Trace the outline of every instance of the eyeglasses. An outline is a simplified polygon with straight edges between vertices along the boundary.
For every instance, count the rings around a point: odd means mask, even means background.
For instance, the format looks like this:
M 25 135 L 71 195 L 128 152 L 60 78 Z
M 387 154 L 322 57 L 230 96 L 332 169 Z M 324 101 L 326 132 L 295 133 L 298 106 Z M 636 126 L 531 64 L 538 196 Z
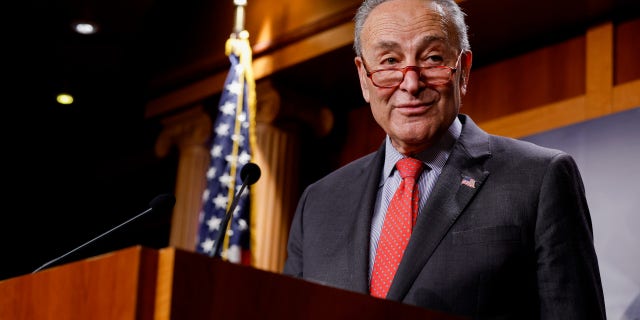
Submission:
M 412 70 L 416 72 L 425 79 L 427 85 L 436 86 L 447 84 L 456 70 L 462 53 L 459 54 L 455 67 L 443 66 L 429 66 L 425 67 L 415 66 L 406 66 L 402 68 L 387 68 L 369 72 L 363 57 L 362 59 L 366 74 L 371 80 L 376 87 L 385 88 L 393 88 L 399 86 L 403 81 L 408 70 Z

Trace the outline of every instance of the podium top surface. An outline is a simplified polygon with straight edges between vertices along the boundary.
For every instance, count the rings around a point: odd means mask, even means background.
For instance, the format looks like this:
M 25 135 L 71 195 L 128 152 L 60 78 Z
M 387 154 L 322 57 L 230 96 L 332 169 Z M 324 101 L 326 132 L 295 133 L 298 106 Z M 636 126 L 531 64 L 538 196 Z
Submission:
M 135 246 L 30 274 L 0 281 L 0 319 L 196 319 L 201 320 L 226 318 L 245 319 L 344 319 L 365 318 L 369 320 L 380 319 L 464 319 L 442 313 L 315 283 L 247 266 L 237 265 L 200 254 L 170 247 L 158 250 Z

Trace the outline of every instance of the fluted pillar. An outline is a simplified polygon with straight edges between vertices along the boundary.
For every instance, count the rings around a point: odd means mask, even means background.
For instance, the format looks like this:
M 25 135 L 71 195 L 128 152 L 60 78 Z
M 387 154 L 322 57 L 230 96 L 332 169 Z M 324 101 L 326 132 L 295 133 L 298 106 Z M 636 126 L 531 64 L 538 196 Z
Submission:
M 205 174 L 210 160 L 209 152 L 206 144 L 212 132 L 212 122 L 210 116 L 199 106 L 176 115 L 163 119 L 162 123 L 164 127 L 156 142 L 156 153 L 162 157 L 167 155 L 173 146 L 177 146 L 179 152 L 175 191 L 176 201 L 173 213 L 169 246 L 194 251 L 198 228 L 198 218 L 201 207 L 202 194 L 206 184 Z
M 299 150 L 299 140 L 296 135 L 265 123 L 258 123 L 256 129 L 258 137 L 257 142 L 259 147 L 254 154 L 256 161 L 262 168 L 262 177 L 252 190 L 257 208 L 251 220 L 253 263 L 256 268 L 277 272 L 281 271 L 286 257 L 286 244 L 291 216 L 295 208 L 295 202 L 294 195 L 298 189 L 297 176 L 297 162 Z
M 299 190 L 299 161 L 300 157 L 301 131 L 311 129 L 313 134 L 321 136 L 327 134 L 333 125 L 333 114 L 326 108 L 316 106 L 314 102 L 276 89 L 269 80 L 265 80 L 257 84 L 258 110 L 256 120 L 257 150 L 253 150 L 254 160 L 262 169 L 262 176 L 252 189 L 257 209 L 251 221 L 253 265 L 258 268 L 275 272 L 281 272 L 286 258 L 286 246 L 291 219 L 298 201 Z

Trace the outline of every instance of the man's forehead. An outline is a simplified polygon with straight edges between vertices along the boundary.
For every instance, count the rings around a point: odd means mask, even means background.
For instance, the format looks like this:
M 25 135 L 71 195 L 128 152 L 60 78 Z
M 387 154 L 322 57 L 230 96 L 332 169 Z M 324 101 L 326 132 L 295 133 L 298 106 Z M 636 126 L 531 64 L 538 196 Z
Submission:
M 413 30 L 426 29 L 441 30 L 446 28 L 447 19 L 445 13 L 439 5 L 435 4 L 428 4 L 420 0 L 394 0 L 380 4 L 372 10 L 364 22 L 363 27 L 363 33 L 382 34 L 394 32 L 410 32 Z
M 447 38 L 443 36 L 437 35 L 424 35 L 417 40 L 418 43 L 423 44 L 435 45 L 440 44 L 447 44 Z M 383 48 L 381 49 L 389 48 L 389 49 L 397 47 L 401 45 L 401 43 L 394 39 L 378 39 L 372 44 L 376 47 Z
M 444 17 L 445 11 L 441 4 L 428 0 L 389 0 L 381 3 L 372 9 L 367 18 L 367 20 L 374 16 L 379 16 L 392 15 L 401 11 L 404 9 L 410 8 L 412 12 L 418 13 L 423 12 L 430 12 L 438 14 Z

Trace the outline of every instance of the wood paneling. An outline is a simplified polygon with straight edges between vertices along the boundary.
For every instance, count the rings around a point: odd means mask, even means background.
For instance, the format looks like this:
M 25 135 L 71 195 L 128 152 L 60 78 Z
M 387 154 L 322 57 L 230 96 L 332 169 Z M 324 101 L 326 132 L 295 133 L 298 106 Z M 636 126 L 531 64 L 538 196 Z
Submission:
M 136 246 L 44 270 L 38 272 L 0 281 L 0 319 L 7 320 L 12 319 L 32 319 L 43 320 L 64 319 L 71 320 L 92 319 L 96 320 L 107 319 L 133 320 L 138 319 L 153 319 L 156 290 L 158 255 L 156 251 Z
M 461 112 L 469 114 L 477 122 L 485 121 L 514 113 L 531 109 L 549 103 L 578 96 L 585 93 L 585 37 L 577 37 L 561 43 L 533 51 L 529 53 L 477 69 L 471 70 L 468 95 L 464 97 Z
M 609 22 L 590 28 L 587 32 L 586 37 L 587 41 L 586 54 L 586 102 L 585 109 L 574 108 L 576 113 L 572 117 L 574 122 L 586 120 L 606 115 L 612 112 L 613 94 L 613 70 L 614 66 L 613 55 L 613 24 Z
M 633 80 L 640 79 L 640 19 L 636 19 L 630 21 L 622 22 L 615 27 L 614 50 L 615 67 L 614 72 L 614 85 L 622 84 Z
M 368 106 L 355 109 L 348 114 L 348 122 L 343 151 L 340 155 L 340 165 L 344 165 L 362 156 L 378 149 L 386 134 L 375 121 Z

